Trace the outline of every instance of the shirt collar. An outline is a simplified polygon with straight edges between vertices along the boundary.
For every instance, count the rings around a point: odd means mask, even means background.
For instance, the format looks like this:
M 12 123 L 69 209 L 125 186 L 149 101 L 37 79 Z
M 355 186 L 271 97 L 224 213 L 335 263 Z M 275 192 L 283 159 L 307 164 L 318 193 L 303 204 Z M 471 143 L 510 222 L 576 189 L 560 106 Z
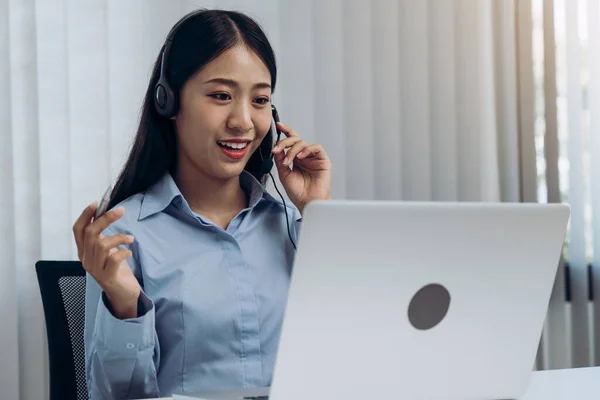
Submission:
M 163 211 L 177 198 L 181 199 L 182 203 L 187 204 L 170 173 L 166 173 L 159 181 L 146 190 L 142 202 L 138 219 L 142 220 L 152 215 Z M 249 204 L 248 208 L 254 208 L 263 198 L 265 194 L 265 190 L 262 184 L 250 173 L 245 170 L 240 174 L 240 185 L 245 192 L 249 195 Z

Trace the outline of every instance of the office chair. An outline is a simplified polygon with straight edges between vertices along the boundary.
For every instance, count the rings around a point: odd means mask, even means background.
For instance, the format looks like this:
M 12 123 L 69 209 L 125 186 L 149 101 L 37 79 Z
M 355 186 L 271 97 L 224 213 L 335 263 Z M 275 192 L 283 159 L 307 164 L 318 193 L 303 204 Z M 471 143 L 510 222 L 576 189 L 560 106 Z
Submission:
M 41 294 L 45 318 L 48 343 L 50 383 L 50 400 L 88 400 L 88 396 L 85 372 L 85 359 L 84 336 L 86 280 L 85 271 L 79 261 L 38 261 L 35 267 Z

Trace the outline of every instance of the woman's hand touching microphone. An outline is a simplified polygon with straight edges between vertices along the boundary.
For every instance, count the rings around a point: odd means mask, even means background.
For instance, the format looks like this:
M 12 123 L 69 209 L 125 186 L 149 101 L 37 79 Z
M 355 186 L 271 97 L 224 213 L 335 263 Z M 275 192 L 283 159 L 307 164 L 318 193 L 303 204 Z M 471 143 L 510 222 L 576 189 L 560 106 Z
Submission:
M 293 130 L 278 121 L 277 126 L 287 138 L 278 142 L 273 150 L 274 158 L 278 171 L 280 179 L 290 199 L 302 214 L 307 202 L 315 200 L 327 200 L 331 199 L 332 171 L 331 162 L 322 146 L 318 144 L 308 144 Z M 285 148 L 290 149 L 285 153 Z M 293 162 L 293 168 L 289 167 Z
M 132 236 L 121 234 L 105 237 L 101 234 L 105 229 L 124 215 L 124 208 L 119 208 L 109 211 L 99 218 L 92 222 L 93 215 L 97 207 L 96 202 L 84 210 L 73 226 L 74 237 L 77 245 L 79 258 L 85 270 L 93 277 L 103 290 L 112 307 L 114 315 L 121 319 L 133 318 L 137 317 L 137 304 L 141 289 L 139 283 L 133 274 L 126 260 L 132 256 L 131 251 L 125 248 L 117 249 L 117 246 L 130 244 L 135 240 Z

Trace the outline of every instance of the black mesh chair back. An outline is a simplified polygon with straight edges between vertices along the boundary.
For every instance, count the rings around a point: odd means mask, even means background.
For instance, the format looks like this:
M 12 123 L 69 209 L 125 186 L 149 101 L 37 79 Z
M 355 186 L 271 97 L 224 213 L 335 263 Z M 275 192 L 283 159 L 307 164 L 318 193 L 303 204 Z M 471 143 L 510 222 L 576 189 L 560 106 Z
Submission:
M 50 383 L 50 400 L 88 400 L 85 370 L 85 360 L 84 337 L 86 280 L 85 271 L 79 261 L 38 261 L 35 267 L 41 294 L 45 318 L 48 343 Z

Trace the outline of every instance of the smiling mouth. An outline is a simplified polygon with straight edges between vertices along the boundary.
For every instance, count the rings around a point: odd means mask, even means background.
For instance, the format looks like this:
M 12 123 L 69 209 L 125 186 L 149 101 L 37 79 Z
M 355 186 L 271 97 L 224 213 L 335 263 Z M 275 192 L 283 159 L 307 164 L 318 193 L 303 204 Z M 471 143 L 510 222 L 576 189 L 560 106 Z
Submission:
M 242 150 L 248 146 L 250 142 L 240 142 L 242 143 L 235 142 L 231 142 L 217 141 L 217 143 L 220 147 L 233 150 Z
M 217 144 L 225 155 L 234 160 L 239 160 L 243 158 L 246 154 L 249 148 L 250 142 L 246 141 L 242 142 L 218 141 L 217 140 Z

